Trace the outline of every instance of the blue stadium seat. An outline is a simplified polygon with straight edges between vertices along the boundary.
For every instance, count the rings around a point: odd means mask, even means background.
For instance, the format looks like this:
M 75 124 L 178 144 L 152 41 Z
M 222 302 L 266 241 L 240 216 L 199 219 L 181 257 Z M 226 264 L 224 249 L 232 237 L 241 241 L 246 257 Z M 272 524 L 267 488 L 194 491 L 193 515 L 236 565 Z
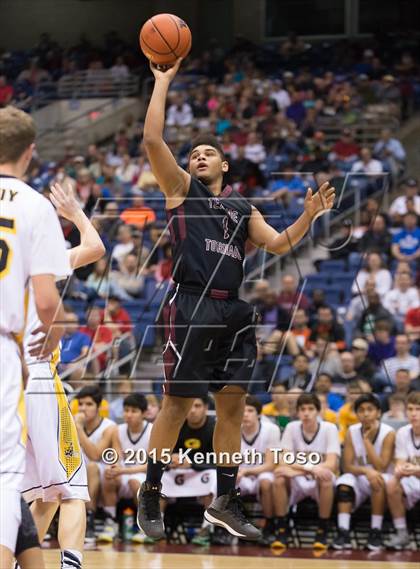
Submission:
M 339 272 L 345 271 L 346 267 L 346 262 L 343 260 L 325 260 L 320 263 L 320 272 L 329 272 L 329 273 L 338 271 Z
M 340 304 L 342 300 L 342 289 L 339 287 L 332 285 L 327 285 L 327 286 L 323 288 L 325 295 L 325 299 L 327 303 L 335 306 Z
M 307 280 L 304 292 L 306 292 L 307 288 L 309 288 L 313 290 L 315 288 L 320 288 L 324 289 L 329 283 L 329 276 L 331 275 L 325 274 L 311 274 L 306 277 Z

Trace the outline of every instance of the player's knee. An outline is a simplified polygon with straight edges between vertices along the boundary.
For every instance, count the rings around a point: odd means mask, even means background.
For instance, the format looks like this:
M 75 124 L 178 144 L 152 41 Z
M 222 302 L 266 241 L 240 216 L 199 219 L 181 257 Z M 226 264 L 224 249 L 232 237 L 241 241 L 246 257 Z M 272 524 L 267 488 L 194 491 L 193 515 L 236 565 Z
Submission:
M 274 480 L 273 484 L 275 488 L 285 488 L 287 484 L 287 478 L 283 476 L 277 476 Z
M 260 492 L 270 492 L 272 487 L 272 481 L 267 479 L 263 479 L 262 481 L 261 479 L 259 486 Z
M 327 479 L 319 481 L 319 487 L 322 488 L 331 488 L 333 485 L 333 477 L 331 476 Z
M 344 485 L 339 485 L 337 489 L 337 498 L 338 502 L 347 503 L 353 503 L 355 498 L 354 490 L 350 486 Z
M 171 422 L 171 425 L 182 425 L 192 405 L 193 399 L 187 398 L 174 397 L 166 396 L 163 402 L 161 412 L 162 416 L 166 417 L 167 420 Z
M 402 488 L 400 482 L 396 477 L 393 476 L 387 481 L 386 486 L 386 490 L 388 495 L 390 496 L 397 495 L 401 495 L 402 493 Z
M 87 472 L 89 478 L 89 476 L 92 477 L 99 476 L 99 467 L 97 463 L 92 461 L 87 464 Z

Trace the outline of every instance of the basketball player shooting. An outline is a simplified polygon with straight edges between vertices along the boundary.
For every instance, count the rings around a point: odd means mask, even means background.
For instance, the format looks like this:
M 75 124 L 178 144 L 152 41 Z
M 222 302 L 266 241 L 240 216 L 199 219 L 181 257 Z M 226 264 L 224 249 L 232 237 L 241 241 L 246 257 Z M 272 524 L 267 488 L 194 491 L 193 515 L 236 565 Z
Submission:
M 174 66 L 164 71 L 150 64 L 156 81 L 145 119 L 144 142 L 152 170 L 165 197 L 174 260 L 173 279 L 176 285 L 165 307 L 167 341 L 163 353 L 165 372 L 164 396 L 161 410 L 151 432 L 146 480 L 139 491 L 138 524 L 148 536 L 158 539 L 164 537 L 164 527 L 159 504 L 164 458 L 174 447 L 181 427 L 195 398 L 213 391 L 217 417 L 213 445 L 218 458 L 217 471 L 218 495 L 204 513 L 208 521 L 224 528 L 235 536 L 249 540 L 259 540 L 262 534 L 245 517 L 239 493 L 235 488 L 238 469 L 231 457 L 241 449 L 241 427 L 247 390 L 256 354 L 254 307 L 237 297 L 242 282 L 246 239 L 250 240 L 255 246 L 279 255 L 286 253 L 304 237 L 315 218 L 331 209 L 335 198 L 335 189 L 324 183 L 315 194 L 309 188 L 305 198 L 303 213 L 294 224 L 281 233 L 267 224 L 260 212 L 231 187 L 223 185 L 223 177 L 230 167 L 216 138 L 210 135 L 199 135 L 192 143 L 187 172 L 180 168 L 163 138 L 166 99 L 169 87 L 181 64 L 180 58 Z

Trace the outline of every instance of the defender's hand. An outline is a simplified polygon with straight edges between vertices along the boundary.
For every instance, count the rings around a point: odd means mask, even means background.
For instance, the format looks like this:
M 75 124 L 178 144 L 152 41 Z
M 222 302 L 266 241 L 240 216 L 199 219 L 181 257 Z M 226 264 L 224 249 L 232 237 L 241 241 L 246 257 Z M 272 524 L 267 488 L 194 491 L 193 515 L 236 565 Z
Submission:
M 313 221 L 319 214 L 323 214 L 330 210 L 333 206 L 335 198 L 335 188 L 330 186 L 328 181 L 321 185 L 318 191 L 314 195 L 311 188 L 308 188 L 304 203 L 304 208 L 306 212 Z
M 56 183 L 50 187 L 52 193 L 50 198 L 57 211 L 60 216 L 72 221 L 79 215 L 82 210 L 74 196 L 73 189 L 69 183 L 66 190 L 60 184 Z

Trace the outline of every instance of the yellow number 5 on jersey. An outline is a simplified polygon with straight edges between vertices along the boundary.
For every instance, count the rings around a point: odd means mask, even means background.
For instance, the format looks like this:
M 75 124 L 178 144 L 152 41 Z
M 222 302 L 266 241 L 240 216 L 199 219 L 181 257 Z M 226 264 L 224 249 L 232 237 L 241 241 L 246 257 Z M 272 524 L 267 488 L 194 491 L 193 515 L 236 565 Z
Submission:
M 0 239 L 0 278 L 4 278 L 8 274 L 10 267 L 12 257 L 13 253 L 7 240 L 2 237 Z M 3 232 L 16 233 L 15 224 L 15 219 L 0 217 L 0 236 Z

